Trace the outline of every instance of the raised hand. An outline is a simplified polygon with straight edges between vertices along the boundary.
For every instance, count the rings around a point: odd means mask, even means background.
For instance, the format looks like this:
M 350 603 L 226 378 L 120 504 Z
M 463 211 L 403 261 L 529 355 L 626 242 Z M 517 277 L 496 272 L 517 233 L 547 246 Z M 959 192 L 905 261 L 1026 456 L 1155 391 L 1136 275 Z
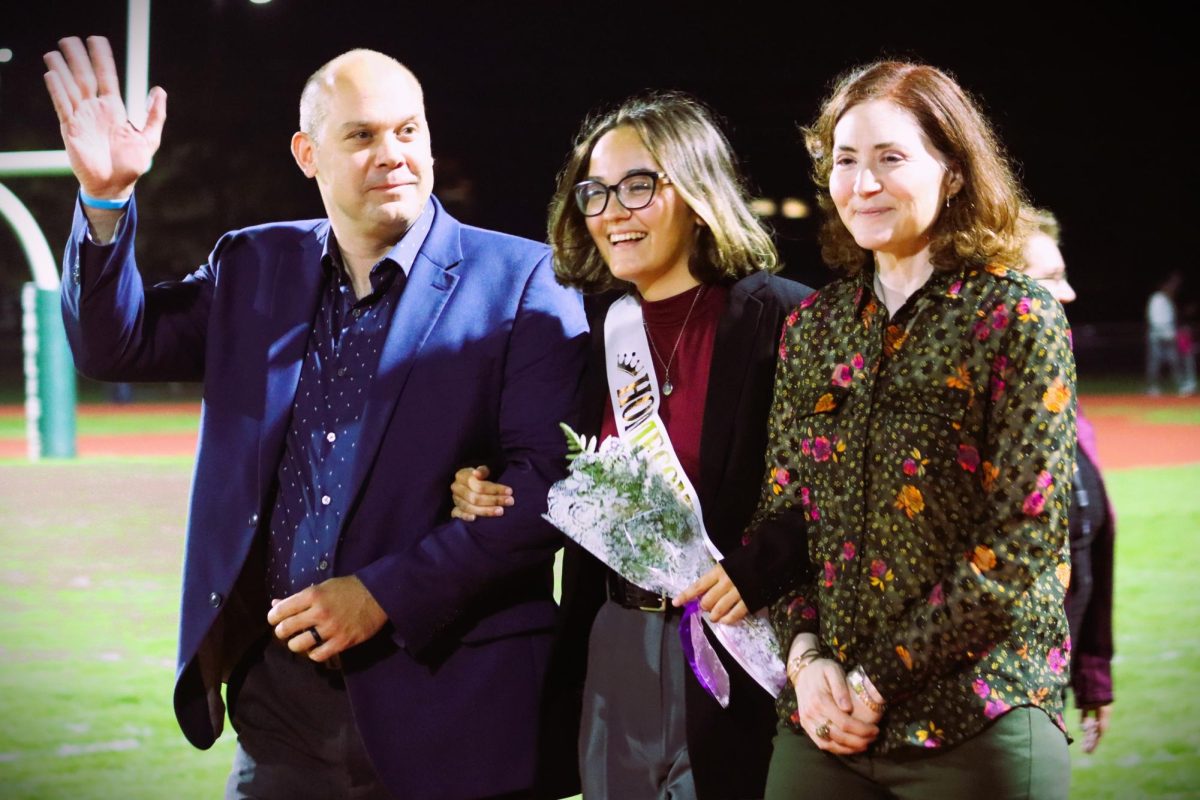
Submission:
M 130 195 L 138 178 L 147 171 L 159 146 L 166 115 L 166 92 L 157 86 L 150 90 L 146 123 L 140 130 L 130 122 L 120 93 L 115 63 L 110 45 L 105 37 L 88 37 L 86 48 L 78 36 L 59 40 L 59 49 L 43 56 L 48 70 L 44 78 L 58 117 L 65 148 L 72 168 L 85 194 L 102 199 L 122 199 Z

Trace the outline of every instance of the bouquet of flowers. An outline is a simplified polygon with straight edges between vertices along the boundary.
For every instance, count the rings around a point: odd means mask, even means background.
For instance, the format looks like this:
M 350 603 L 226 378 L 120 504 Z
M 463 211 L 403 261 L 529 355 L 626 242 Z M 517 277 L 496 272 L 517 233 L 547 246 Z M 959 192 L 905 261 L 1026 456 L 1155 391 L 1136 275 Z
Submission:
M 712 567 L 720 555 L 710 543 L 697 516 L 660 472 L 617 437 L 609 437 L 598 447 L 594 437 L 589 440 L 563 425 L 569 444 L 570 474 L 550 488 L 546 519 L 628 581 L 648 591 L 670 596 L 677 595 Z M 701 683 L 725 706 L 728 701 L 728 678 L 702 631 L 698 619 L 703 618 L 721 644 L 764 689 L 776 697 L 786 683 L 778 642 L 763 612 L 732 625 L 714 624 L 692 607 L 681 625 L 684 648 Z

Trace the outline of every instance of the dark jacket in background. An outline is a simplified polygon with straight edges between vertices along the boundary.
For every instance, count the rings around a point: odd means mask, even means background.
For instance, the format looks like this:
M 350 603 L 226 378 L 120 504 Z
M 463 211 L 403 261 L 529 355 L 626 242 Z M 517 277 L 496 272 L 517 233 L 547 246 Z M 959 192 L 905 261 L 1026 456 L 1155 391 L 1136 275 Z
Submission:
M 1080 412 L 1077 419 L 1080 473 L 1087 469 L 1084 459 L 1089 460 L 1094 468 L 1095 486 L 1087 495 L 1088 508 L 1081 508 L 1078 482 L 1069 522 L 1072 574 L 1066 595 L 1066 607 L 1072 640 L 1071 685 L 1077 706 L 1083 708 L 1105 705 L 1113 702 L 1111 663 L 1113 652 L 1112 611 L 1113 606 L 1115 517 L 1100 475 L 1094 428 Z M 1101 523 L 1084 530 L 1084 518 L 1101 518 Z

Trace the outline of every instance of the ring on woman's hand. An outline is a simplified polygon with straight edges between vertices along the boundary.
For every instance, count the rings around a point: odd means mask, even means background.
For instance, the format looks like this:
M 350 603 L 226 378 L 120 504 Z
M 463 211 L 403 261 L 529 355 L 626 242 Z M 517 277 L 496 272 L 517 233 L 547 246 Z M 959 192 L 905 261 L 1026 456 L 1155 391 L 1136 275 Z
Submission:
M 315 644 L 314 646 L 318 647 L 322 645 L 324 641 L 323 639 L 317 630 L 316 626 L 311 626 L 308 630 L 314 640 Z
M 830 725 L 832 724 L 832 720 L 828 720 L 816 728 L 814 732 L 819 738 L 827 740 L 830 738 Z

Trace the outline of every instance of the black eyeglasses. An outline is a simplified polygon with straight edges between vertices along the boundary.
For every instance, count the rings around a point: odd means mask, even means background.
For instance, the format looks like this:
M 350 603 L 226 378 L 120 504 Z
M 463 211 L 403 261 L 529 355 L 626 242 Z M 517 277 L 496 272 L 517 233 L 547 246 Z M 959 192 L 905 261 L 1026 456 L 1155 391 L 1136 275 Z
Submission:
M 610 194 L 615 192 L 618 200 L 625 209 L 632 211 L 646 207 L 654 198 L 658 182 L 670 183 L 670 178 L 663 172 L 644 171 L 628 174 L 615 185 L 608 185 L 596 180 L 587 180 L 576 184 L 573 191 L 577 205 L 585 217 L 597 216 L 605 212 Z

